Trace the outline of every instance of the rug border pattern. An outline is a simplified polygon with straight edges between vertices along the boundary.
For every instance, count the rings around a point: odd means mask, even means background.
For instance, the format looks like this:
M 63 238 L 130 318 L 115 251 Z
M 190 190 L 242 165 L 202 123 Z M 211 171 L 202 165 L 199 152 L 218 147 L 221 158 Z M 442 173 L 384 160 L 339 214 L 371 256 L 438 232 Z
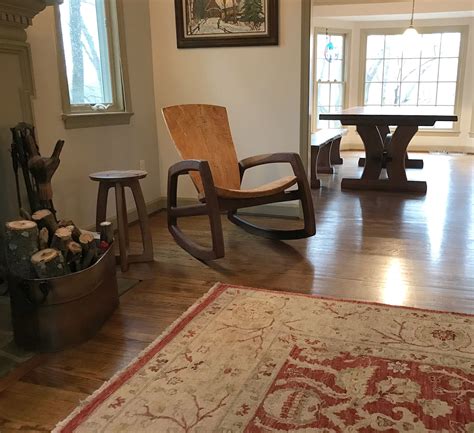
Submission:
M 151 343 L 129 364 L 114 375 L 92 394 L 80 403 L 78 407 L 65 419 L 56 425 L 52 433 L 73 432 L 83 421 L 89 417 L 99 405 L 118 389 L 160 351 L 191 321 L 226 290 L 230 288 L 264 292 L 275 294 L 306 297 L 330 301 L 343 302 L 355 304 L 372 305 L 383 307 L 414 311 L 421 311 L 431 313 L 445 314 L 464 317 L 474 317 L 474 314 L 447 311 L 405 306 L 386 304 L 379 302 L 347 299 L 302 293 L 250 287 L 226 283 L 217 282 L 210 289 L 176 320 L 159 336 Z

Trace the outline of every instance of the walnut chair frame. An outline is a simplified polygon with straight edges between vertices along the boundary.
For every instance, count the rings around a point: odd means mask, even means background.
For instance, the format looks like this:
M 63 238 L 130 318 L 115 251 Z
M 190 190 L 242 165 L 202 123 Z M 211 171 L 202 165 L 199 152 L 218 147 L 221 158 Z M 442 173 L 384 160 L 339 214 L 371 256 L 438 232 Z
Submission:
M 297 153 L 280 153 L 260 155 L 237 161 L 228 123 L 226 108 L 200 104 L 168 107 L 163 109 L 163 114 L 171 136 L 181 155 L 187 159 L 170 166 L 168 174 L 168 228 L 178 245 L 199 260 L 207 261 L 225 257 L 224 242 L 221 221 L 221 213 L 226 213 L 230 221 L 250 233 L 270 239 L 286 240 L 306 238 L 314 235 L 316 231 L 314 209 L 308 179 L 300 157 Z M 243 219 L 237 213 L 238 209 L 273 203 L 285 202 L 299 200 L 302 206 L 304 221 L 304 228 L 289 230 L 271 229 L 255 225 Z M 245 171 L 254 167 L 274 163 L 289 163 L 293 170 L 294 176 L 289 176 L 251 190 L 244 190 L 240 188 Z M 178 225 L 178 218 L 204 215 L 209 217 L 212 244 L 212 248 L 205 248 L 184 234 Z M 178 178 L 189 173 L 198 191 L 200 203 L 178 207 L 177 202 Z M 228 154 L 223 156 L 221 161 L 215 151 L 219 148 Z M 234 168 L 237 173 L 237 181 L 231 179 Z M 298 188 L 294 190 L 287 189 L 296 184 Z M 225 162 L 230 163 L 226 168 Z

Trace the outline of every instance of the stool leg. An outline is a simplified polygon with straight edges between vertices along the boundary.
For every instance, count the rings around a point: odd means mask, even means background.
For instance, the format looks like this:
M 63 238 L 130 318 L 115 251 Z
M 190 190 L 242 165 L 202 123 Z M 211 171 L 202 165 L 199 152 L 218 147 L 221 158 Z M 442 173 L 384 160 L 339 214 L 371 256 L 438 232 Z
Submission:
M 143 253 L 141 256 L 141 261 L 153 261 L 153 244 L 152 239 L 151 232 L 148 219 L 148 215 L 145 202 L 139 181 L 135 179 L 135 181 L 130 182 L 129 186 L 132 191 L 135 201 L 137 209 L 138 216 L 142 237 L 143 249 Z
M 99 185 L 97 201 L 96 220 L 96 231 L 100 231 L 100 223 L 105 221 L 106 217 L 107 205 L 108 192 L 111 185 L 100 181 Z
M 123 212 L 124 226 L 126 227 L 125 234 L 125 241 L 127 249 L 128 250 L 130 245 L 129 236 L 129 235 L 128 215 L 126 202 L 125 187 L 128 185 L 124 185 L 123 201 L 124 213 Z
M 115 186 L 116 206 L 117 212 L 118 236 L 119 238 L 120 262 L 122 272 L 126 272 L 129 266 L 128 259 L 128 253 L 126 243 L 126 232 L 129 228 L 125 225 L 126 217 L 126 211 L 124 195 L 124 189 L 121 183 L 116 183 Z

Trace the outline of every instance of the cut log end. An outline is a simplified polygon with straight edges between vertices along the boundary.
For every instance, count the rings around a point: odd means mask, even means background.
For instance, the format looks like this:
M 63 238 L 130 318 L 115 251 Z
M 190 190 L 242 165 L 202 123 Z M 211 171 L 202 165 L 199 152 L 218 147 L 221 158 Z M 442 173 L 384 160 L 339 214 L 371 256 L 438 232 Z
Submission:
M 38 226 L 37 225 L 34 221 L 24 220 L 17 220 L 19 221 L 15 221 L 7 222 L 6 225 L 7 229 L 13 231 L 18 231 L 29 230 L 33 229 Z
M 71 230 L 69 228 L 65 227 L 61 227 L 56 230 L 55 235 L 58 238 L 62 240 L 67 240 L 71 238 L 72 234 Z
M 48 217 L 53 214 L 52 213 L 50 210 L 46 209 L 41 209 L 43 210 L 39 210 L 33 213 L 32 218 L 35 221 L 39 221 L 43 219 L 44 218 Z
M 60 253 L 59 251 L 51 248 L 46 248 L 48 249 L 41 250 L 34 254 L 31 258 L 31 262 L 35 265 L 42 263 L 48 263 L 52 261 L 58 257 Z

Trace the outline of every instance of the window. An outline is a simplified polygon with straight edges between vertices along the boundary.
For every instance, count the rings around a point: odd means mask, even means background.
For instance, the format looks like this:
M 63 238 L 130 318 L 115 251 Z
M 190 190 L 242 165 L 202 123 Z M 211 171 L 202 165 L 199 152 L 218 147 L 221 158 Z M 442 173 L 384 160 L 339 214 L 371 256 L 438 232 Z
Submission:
M 364 105 L 381 106 L 422 106 L 449 114 L 453 114 L 455 110 L 458 81 L 461 41 L 461 31 L 452 32 L 428 32 L 419 35 L 418 43 L 407 45 L 402 34 L 371 34 L 367 36 L 364 87 Z M 433 128 L 440 129 L 453 129 L 453 122 L 437 122 Z
M 87 124 L 99 114 L 108 114 L 109 121 L 115 115 L 128 115 L 121 119 L 116 117 L 111 123 L 128 123 L 130 114 L 126 112 L 128 108 L 124 73 L 125 69 L 122 64 L 123 54 L 120 46 L 117 11 L 117 5 L 115 0 L 66 0 L 58 7 L 58 33 L 62 56 L 63 108 L 66 125 L 80 123 L 76 126 L 95 126 L 97 121 Z M 81 119 L 74 121 L 74 117 Z M 84 125 L 84 116 L 87 120 Z
M 346 34 L 331 34 L 324 32 L 318 32 L 316 38 L 316 77 L 314 111 L 316 113 L 313 130 L 325 128 L 336 128 L 340 127 L 340 121 L 331 121 L 319 120 L 319 114 L 337 111 L 341 111 L 344 107 L 345 93 L 345 54 Z

